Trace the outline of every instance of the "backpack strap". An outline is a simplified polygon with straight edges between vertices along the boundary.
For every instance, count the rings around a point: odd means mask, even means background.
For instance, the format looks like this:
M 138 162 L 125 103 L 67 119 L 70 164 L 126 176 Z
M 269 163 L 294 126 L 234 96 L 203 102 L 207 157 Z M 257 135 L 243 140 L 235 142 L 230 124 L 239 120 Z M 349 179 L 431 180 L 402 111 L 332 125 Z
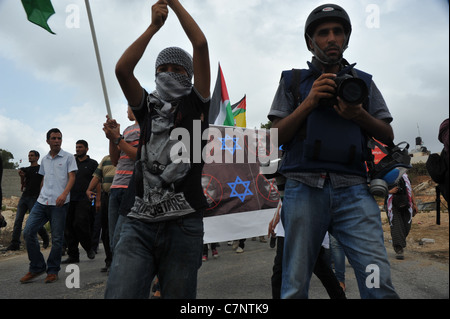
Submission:
M 293 68 L 292 70 L 287 70 L 282 72 L 282 78 L 284 79 L 285 89 L 286 91 L 291 93 L 293 96 L 294 100 L 295 108 L 301 103 L 301 98 L 300 87 L 302 79 L 303 79 L 308 75 L 309 71 L 310 70 L 301 69 L 297 69 Z

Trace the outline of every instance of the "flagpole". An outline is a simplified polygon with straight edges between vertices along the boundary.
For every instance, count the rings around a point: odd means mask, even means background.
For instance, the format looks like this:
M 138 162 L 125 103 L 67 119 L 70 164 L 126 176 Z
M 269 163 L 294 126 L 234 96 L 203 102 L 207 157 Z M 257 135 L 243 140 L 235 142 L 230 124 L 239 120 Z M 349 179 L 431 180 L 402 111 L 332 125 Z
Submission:
M 90 7 L 89 0 L 85 0 L 86 7 L 89 21 L 90 25 L 90 28 L 95 50 L 97 61 L 99 71 L 101 80 L 104 97 L 109 118 L 113 118 L 112 117 L 108 95 L 104 76 L 103 71 L 98 45 L 93 21 Z

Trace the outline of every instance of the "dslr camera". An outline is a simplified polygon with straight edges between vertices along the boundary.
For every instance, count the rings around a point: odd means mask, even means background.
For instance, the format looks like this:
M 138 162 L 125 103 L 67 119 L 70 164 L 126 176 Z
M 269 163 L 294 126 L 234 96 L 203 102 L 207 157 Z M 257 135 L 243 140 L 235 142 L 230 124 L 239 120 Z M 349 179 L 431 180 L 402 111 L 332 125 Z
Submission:
M 345 74 L 334 78 L 334 80 L 337 86 L 334 98 L 328 99 L 322 99 L 320 104 L 327 106 L 332 106 L 337 104 L 337 97 L 340 97 L 344 101 L 350 104 L 356 105 L 362 103 L 367 99 L 368 95 L 368 89 L 366 83 L 362 79 L 354 77 L 349 74 Z

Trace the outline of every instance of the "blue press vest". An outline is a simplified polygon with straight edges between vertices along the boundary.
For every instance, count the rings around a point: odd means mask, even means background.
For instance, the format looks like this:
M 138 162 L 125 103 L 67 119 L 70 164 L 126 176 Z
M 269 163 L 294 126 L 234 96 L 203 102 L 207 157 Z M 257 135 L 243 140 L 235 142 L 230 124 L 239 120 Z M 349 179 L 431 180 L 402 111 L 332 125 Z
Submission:
M 329 106 L 318 106 L 310 113 L 305 122 L 302 134 L 298 134 L 284 147 L 285 153 L 279 171 L 282 174 L 293 172 L 331 172 L 356 175 L 366 177 L 366 167 L 364 163 L 369 157 L 370 151 L 367 146 L 367 139 L 357 124 L 338 115 L 334 108 Z M 307 97 L 314 82 L 320 74 L 313 65 L 309 64 L 310 69 L 302 69 L 300 79 L 300 99 L 298 105 Z M 369 89 L 373 80 L 371 75 L 356 69 L 352 65 L 344 69 L 344 73 L 354 70 L 357 76 L 365 81 Z M 293 70 L 283 71 L 286 90 L 288 90 L 292 80 Z

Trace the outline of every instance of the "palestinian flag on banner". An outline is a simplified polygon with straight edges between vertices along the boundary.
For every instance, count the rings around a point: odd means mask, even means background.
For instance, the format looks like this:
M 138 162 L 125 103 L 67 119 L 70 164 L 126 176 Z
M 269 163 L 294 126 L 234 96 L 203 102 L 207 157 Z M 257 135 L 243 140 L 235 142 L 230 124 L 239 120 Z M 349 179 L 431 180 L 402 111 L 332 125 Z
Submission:
M 235 124 L 238 127 L 246 127 L 246 96 L 244 96 L 239 102 L 231 106 Z
M 47 23 L 49 17 L 53 15 L 55 11 L 50 0 L 22 0 L 22 3 L 27 15 L 28 20 L 33 23 L 45 29 L 50 33 L 55 34 L 50 28 Z
M 220 64 L 219 65 L 218 74 L 216 82 L 214 91 L 211 99 L 209 115 L 209 124 L 221 125 L 230 126 L 234 126 L 234 119 L 231 107 L 231 105 L 226 85 Z

